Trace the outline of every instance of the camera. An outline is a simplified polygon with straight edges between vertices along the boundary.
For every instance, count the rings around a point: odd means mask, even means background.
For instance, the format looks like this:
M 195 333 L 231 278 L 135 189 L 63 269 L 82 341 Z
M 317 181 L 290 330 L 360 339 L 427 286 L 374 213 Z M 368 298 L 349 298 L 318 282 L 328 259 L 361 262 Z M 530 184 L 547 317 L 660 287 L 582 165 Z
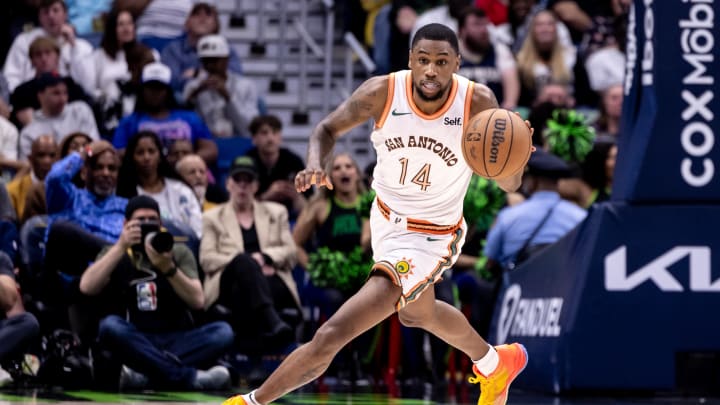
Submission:
M 142 245 L 150 237 L 150 244 L 153 248 L 153 249 L 159 253 L 164 253 L 172 250 L 174 243 L 174 238 L 172 234 L 166 231 L 161 231 L 159 224 L 154 222 L 144 222 L 140 224 Z

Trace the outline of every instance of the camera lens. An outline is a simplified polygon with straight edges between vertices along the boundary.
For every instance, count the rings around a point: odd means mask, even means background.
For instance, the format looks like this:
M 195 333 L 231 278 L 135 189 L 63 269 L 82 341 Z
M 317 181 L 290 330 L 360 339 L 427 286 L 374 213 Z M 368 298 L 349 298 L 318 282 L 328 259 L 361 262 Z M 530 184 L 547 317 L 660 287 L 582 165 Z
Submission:
M 163 253 L 171 251 L 174 244 L 174 239 L 173 235 L 168 232 L 157 232 L 152 238 L 150 242 L 151 246 L 159 253 Z

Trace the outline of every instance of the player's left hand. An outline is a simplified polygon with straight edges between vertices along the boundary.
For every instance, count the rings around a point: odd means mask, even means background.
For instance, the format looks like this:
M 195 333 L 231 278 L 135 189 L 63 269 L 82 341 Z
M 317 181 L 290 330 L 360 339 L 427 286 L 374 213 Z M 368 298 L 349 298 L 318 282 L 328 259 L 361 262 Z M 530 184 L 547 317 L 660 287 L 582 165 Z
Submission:
M 530 136 L 532 137 L 534 133 L 534 129 L 532 126 L 532 125 L 529 120 L 523 120 L 530 131 Z M 531 152 L 535 152 L 536 151 L 536 147 L 534 146 L 535 145 L 531 146 Z M 521 114 L 517 111 L 514 111 L 514 112 L 517 116 L 522 118 Z

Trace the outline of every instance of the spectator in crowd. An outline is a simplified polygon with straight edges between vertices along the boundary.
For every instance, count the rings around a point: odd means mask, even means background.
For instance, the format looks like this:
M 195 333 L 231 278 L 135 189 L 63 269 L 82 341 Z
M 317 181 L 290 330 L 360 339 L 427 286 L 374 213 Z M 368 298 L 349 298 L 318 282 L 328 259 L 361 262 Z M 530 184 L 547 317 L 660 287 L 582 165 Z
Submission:
M 68 19 L 76 31 L 77 35 L 82 36 L 89 36 L 92 34 L 97 33 L 103 30 L 103 15 L 110 11 L 113 0 L 65 0 L 67 7 Z
M 140 131 L 146 130 L 155 132 L 160 139 L 164 149 L 168 148 L 172 143 L 180 139 L 189 140 L 193 145 L 195 152 L 202 157 L 210 165 L 216 161 L 218 152 L 216 143 L 212 139 L 211 133 L 200 117 L 194 112 L 177 109 L 177 103 L 170 87 L 171 73 L 167 66 L 160 63 L 151 63 L 144 67 L 142 73 L 142 84 L 135 107 L 135 112 L 121 121 L 115 132 L 113 143 L 118 150 L 124 150 L 130 137 Z
M 378 21 L 378 23 L 390 24 L 389 47 L 389 67 L 388 71 L 394 71 L 408 68 L 408 53 L 411 31 L 419 15 L 426 11 L 438 6 L 444 2 L 440 0 L 396 0 L 391 2 L 391 7 L 387 21 Z
M 170 387 L 184 389 L 224 389 L 230 382 L 229 372 L 224 366 L 215 366 L 206 371 L 198 369 L 213 363 L 229 349 L 233 341 L 233 332 L 226 322 L 214 322 L 196 328 L 190 311 L 202 309 L 205 301 L 194 255 L 185 244 L 170 242 L 170 246 L 157 243 L 164 235 L 159 234 L 162 224 L 159 206 L 155 200 L 147 196 L 137 196 L 129 200 L 125 213 L 125 220 L 120 237 L 113 245 L 105 248 L 83 274 L 80 283 L 80 291 L 88 295 L 98 295 L 105 290 L 122 293 L 125 316 L 109 315 L 100 322 L 98 341 L 100 346 L 109 351 L 126 366 L 120 382 L 127 381 L 129 386 L 137 387 L 150 383 L 157 387 Z
M 611 194 L 618 149 L 617 144 L 613 141 L 606 140 L 597 142 L 587 157 L 583 169 L 583 179 L 592 189 L 591 195 L 585 205 L 589 207 L 592 204 L 609 200 Z M 603 164 L 593 164 L 598 161 Z
M 163 221 L 171 223 L 187 234 L 200 238 L 202 227 L 202 214 L 200 204 L 191 188 L 181 180 L 162 152 L 163 147 L 159 138 L 153 131 L 140 131 L 130 139 L 123 157 L 118 178 L 118 187 L 117 194 L 122 197 L 129 198 L 139 195 L 148 195 L 158 202 Z
M 460 19 L 460 27 L 458 32 L 460 51 L 462 58 L 459 74 L 479 83 L 485 84 L 493 91 L 502 107 L 508 109 L 514 109 L 517 105 L 520 93 L 520 85 L 518 72 L 514 57 L 508 47 L 499 43 L 493 43 L 489 34 L 490 21 L 481 9 L 473 8 L 468 8 L 463 13 Z
M 29 219 L 38 216 L 46 216 L 47 212 L 47 206 L 45 192 L 45 186 L 44 181 L 34 183 L 31 187 L 25 199 L 23 214 L 19 220 L 21 224 L 25 224 Z M 82 153 L 86 146 L 90 144 L 93 140 L 86 134 L 79 132 L 68 135 L 64 138 L 58 147 L 60 159 L 65 158 L 69 153 L 74 152 Z M 76 175 L 73 180 L 74 184 L 79 187 L 84 187 L 84 182 L 80 176 Z M 40 223 L 46 225 L 46 218 L 42 218 Z
M 58 156 L 58 146 L 53 136 L 45 135 L 34 140 L 31 147 L 31 152 L 28 158 L 31 168 L 30 172 L 21 177 L 17 177 L 6 186 L 19 219 L 24 218 L 25 204 L 31 189 L 37 184 L 43 184 L 45 178 Z
M 60 48 L 52 38 L 44 36 L 39 36 L 30 44 L 29 53 L 31 63 L 36 72 L 36 76 L 16 87 L 9 100 L 13 107 L 13 114 L 12 119 L 19 127 L 23 127 L 31 122 L 35 111 L 41 108 L 37 94 L 40 83 L 40 76 L 46 73 L 56 75 L 59 70 L 60 56 Z M 67 87 L 68 101 L 83 101 L 91 104 L 91 100 L 80 85 L 75 82 L 72 77 L 64 76 L 63 80 Z
M 318 194 L 311 199 L 301 212 L 293 229 L 293 237 L 297 246 L 298 263 L 307 270 L 309 261 L 306 246 L 320 247 L 325 246 L 333 250 L 344 251 L 348 253 L 361 244 L 362 220 L 359 210 L 360 198 L 364 193 L 365 189 L 359 167 L 349 154 L 337 154 L 332 161 L 329 172 L 334 189 L 323 188 Z
M 0 114 L 0 178 L 4 178 L 9 179 L 13 173 L 25 167 L 24 159 L 19 159 L 18 152 L 19 133 L 16 127 L 4 116 Z
M 134 107 L 136 91 L 131 70 L 131 66 L 139 61 L 132 61 L 133 57 L 140 54 L 153 56 L 144 58 L 145 64 L 155 61 L 159 61 L 159 54 L 136 41 L 134 18 L 128 10 L 113 10 L 106 16 L 105 21 L 104 33 L 99 48 L 94 51 L 89 62 L 91 74 L 89 78 L 93 91 L 91 95 L 101 107 L 104 128 L 110 130 L 115 128 L 120 119 L 132 113 Z
M 534 16 L 531 22 L 529 32 L 517 56 L 518 67 L 520 74 L 522 88 L 520 105 L 529 106 L 543 86 L 550 81 L 556 81 L 572 83 L 576 56 L 573 48 L 564 48 L 560 42 L 557 32 L 557 21 L 554 15 L 548 11 L 541 11 Z
M 548 0 L 510 0 L 508 6 L 508 22 L 495 27 L 491 34 L 494 39 L 511 47 L 513 54 L 517 54 L 520 50 L 528 34 L 531 22 L 534 16 L 539 12 L 545 10 L 545 4 Z M 557 34 L 560 42 L 564 48 L 575 48 L 567 26 L 559 20 L 556 24 Z
M 582 47 L 600 47 L 615 40 L 612 34 L 612 28 L 614 17 L 627 11 L 629 1 L 621 0 L 600 1 L 590 0 L 548 0 L 546 6 L 550 10 L 554 12 L 570 29 L 573 41 L 576 45 L 585 42 Z
M 167 159 L 170 164 L 174 167 L 182 158 L 188 155 L 194 154 L 192 143 L 189 141 L 184 139 L 180 139 L 171 143 L 168 148 L 167 153 Z
M 215 184 L 210 184 L 208 180 L 208 169 L 204 161 L 198 155 L 190 154 L 181 158 L 176 165 L 176 170 L 183 180 L 192 187 L 195 194 L 202 207 L 202 211 L 205 212 L 216 206 L 220 203 L 227 201 L 227 193 L 222 188 Z
M 3 11 L 0 15 L 0 63 L 4 64 L 8 52 L 15 38 L 21 33 L 29 31 L 38 25 L 38 6 L 39 0 L 21 0 L 17 1 L 9 1 L 3 3 Z
M 228 70 L 230 49 L 226 39 L 220 35 L 207 35 L 200 39 L 197 46 L 197 52 L 202 64 L 201 68 L 194 78 L 186 83 L 183 93 L 184 100 L 192 105 L 203 120 L 208 124 L 213 135 L 217 137 L 249 136 L 248 127 L 251 120 L 259 114 L 258 104 L 259 100 L 258 92 L 254 82 Z
M 488 259 L 488 268 L 499 264 L 502 268 L 511 269 L 544 247 L 559 240 L 585 218 L 586 211 L 574 204 L 563 200 L 558 192 L 558 179 L 570 176 L 570 168 L 562 159 L 539 148 L 531 157 L 523 180 L 522 189 L 524 193 L 530 196 L 526 201 L 500 211 L 495 224 L 489 231 L 484 252 Z
M 0 251 L 5 252 L 10 258 L 13 263 L 15 263 L 17 258 L 17 241 L 18 234 L 16 224 L 17 218 L 5 183 L 0 181 Z
M 600 135 L 617 138 L 619 134 L 623 100 L 623 88 L 622 84 L 618 83 L 608 87 L 602 93 L 599 110 L 600 114 L 594 126 L 599 136 Z
M 586 56 L 584 66 L 587 73 L 589 85 L 592 90 L 596 92 L 601 92 L 618 83 L 622 83 L 624 78 L 626 62 L 625 54 L 626 50 L 625 48 L 627 31 L 626 27 L 627 19 L 618 18 L 614 24 L 617 41 L 598 49 Z
M 94 140 L 99 139 L 99 133 L 93 113 L 88 105 L 82 101 L 68 102 L 67 86 L 62 77 L 51 73 L 44 73 L 39 76 L 37 82 L 37 96 L 40 103 L 40 109 L 34 112 L 32 121 L 21 130 L 19 146 L 20 158 L 25 158 L 29 155 L 32 142 L 42 135 L 52 135 L 58 143 L 67 135 L 74 132 L 82 132 L 87 134 Z
M 39 335 L 40 331 L 38 321 L 32 314 L 25 311 L 19 287 L 16 281 L 13 263 L 9 256 L 4 252 L 0 251 L 0 343 L 0 365 L 5 365 L 8 361 L 20 359 Z
M 264 201 L 274 201 L 285 205 L 292 220 L 296 217 L 305 205 L 306 199 L 304 195 L 297 192 L 294 185 L 294 176 L 305 167 L 302 159 L 287 148 L 281 147 L 282 135 L 282 124 L 276 116 L 269 115 L 255 117 L 251 122 L 249 128 L 252 135 L 252 142 L 254 146 L 247 154 L 258 163 L 259 178 L 258 199 Z
M 569 84 L 562 82 L 551 80 L 542 87 L 532 103 L 528 119 L 536 130 L 533 133 L 533 144 L 541 146 L 544 144 L 544 132 L 547 126 L 547 121 L 551 118 L 554 111 L 558 109 L 567 109 L 575 107 L 575 101 L 571 93 L 572 89 Z
M 81 153 L 73 152 L 53 165 L 45 180 L 47 205 L 49 220 L 45 256 L 45 269 L 47 277 L 52 278 L 59 272 L 78 277 L 95 258 L 105 245 L 116 242 L 122 232 L 124 219 L 124 211 L 127 203 L 126 199 L 115 195 L 119 164 L 118 154 L 114 147 L 106 141 L 94 141 Z M 85 182 L 85 188 L 79 188 L 72 182 L 78 171 Z M 51 289 L 57 285 L 49 284 L 46 288 Z
M 630 1 L 624 0 L 609 0 L 605 1 L 583 0 L 548 0 L 547 5 L 548 9 L 554 11 L 561 21 L 565 22 L 571 30 L 573 40 L 577 47 L 578 62 L 575 70 L 574 95 L 580 105 L 595 105 L 598 101 L 597 88 L 602 88 L 603 77 L 611 83 L 617 82 L 618 77 L 622 78 L 624 64 L 620 58 L 624 58 L 624 52 L 618 52 L 619 43 L 626 35 L 623 29 L 618 30 L 623 24 L 621 20 L 625 19 L 629 6 Z M 589 59 L 598 51 L 602 53 L 588 63 Z
M 40 36 L 48 36 L 54 39 L 60 45 L 60 54 L 59 75 L 70 76 L 82 85 L 86 84 L 84 80 L 87 75 L 86 69 L 88 59 L 93 48 L 86 40 L 76 37 L 75 30 L 67 21 L 67 7 L 63 0 L 40 0 L 39 5 L 38 18 L 41 26 L 25 33 L 19 34 L 15 39 L 8 53 L 3 72 L 8 82 L 10 90 L 13 91 L 18 85 L 31 79 L 36 75 L 35 69 L 32 65 L 29 56 L 29 47 L 33 40 Z
M 582 207 L 588 208 L 593 204 L 608 201 L 611 195 L 617 150 L 615 139 L 605 136 L 599 136 L 594 143 L 593 148 L 586 156 L 580 167 L 581 171 L 581 179 L 562 179 L 559 183 L 560 194 L 566 199 L 572 200 Z
M 62 158 L 66 157 L 69 153 L 74 152 L 82 153 L 86 146 L 93 142 L 93 139 L 88 135 L 82 132 L 74 132 L 64 137 L 60 143 L 59 148 L 60 157 Z
M 162 51 L 161 60 L 169 66 L 172 72 L 172 87 L 174 91 L 181 92 L 189 80 L 196 77 L 201 67 L 198 51 L 198 42 L 202 37 L 213 34 L 219 34 L 220 26 L 217 9 L 211 3 L 200 1 L 195 3 L 185 23 L 185 31 L 183 36 L 169 43 Z M 234 50 L 229 49 L 227 69 L 238 75 L 242 73 L 240 60 Z
M 233 160 L 226 183 L 230 196 L 229 201 L 203 214 L 203 236 L 200 247 L 200 264 L 206 276 L 204 286 L 206 300 L 205 307 L 213 309 L 224 308 L 224 312 L 230 311 L 230 322 L 235 330 L 238 345 L 260 350 L 276 348 L 295 341 L 293 329 L 288 323 L 302 318 L 299 314 L 299 296 L 291 271 L 296 261 L 296 248 L 290 232 L 287 210 L 277 203 L 256 200 L 255 195 L 259 187 L 259 176 L 255 161 L 246 155 Z M 294 319 L 282 320 L 280 313 L 294 312 Z
M 127 9 L 131 11 L 136 18 L 138 39 L 144 44 L 159 51 L 161 51 L 171 42 L 181 36 L 184 24 L 193 6 L 194 0 L 115 0 L 114 7 L 118 9 Z
M 459 31 L 460 21 L 464 12 L 468 9 L 479 9 L 471 5 L 471 1 L 467 0 L 449 0 L 437 6 L 427 10 L 418 15 L 413 25 L 410 37 L 412 39 L 419 28 L 430 23 L 439 23 L 447 26 L 455 32 Z M 485 13 L 480 9 L 481 12 Z

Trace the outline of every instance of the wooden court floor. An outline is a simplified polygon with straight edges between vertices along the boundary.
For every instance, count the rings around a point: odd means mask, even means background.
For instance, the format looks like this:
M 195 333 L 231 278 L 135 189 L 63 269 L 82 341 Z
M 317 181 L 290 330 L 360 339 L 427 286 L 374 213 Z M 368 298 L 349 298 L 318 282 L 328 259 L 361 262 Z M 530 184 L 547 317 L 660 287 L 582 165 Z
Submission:
M 206 404 L 219 405 L 230 393 L 158 392 L 114 393 L 91 391 L 56 391 L 40 390 L 17 392 L 0 390 L 0 405 L 18 405 L 23 404 L 46 405 L 88 405 L 119 404 L 148 405 L 162 403 L 162 405 L 187 405 Z M 437 399 L 429 395 L 413 395 L 416 397 L 394 397 L 387 394 L 371 393 L 319 393 L 305 392 L 292 394 L 275 403 L 277 404 L 298 405 L 417 405 L 426 404 L 447 405 L 454 404 L 459 405 L 476 403 L 478 397 Z M 667 405 L 720 404 L 720 398 L 677 397 L 669 396 L 643 397 L 609 397 L 597 396 L 575 397 L 555 397 L 519 392 L 512 392 L 508 404 L 523 405 Z

